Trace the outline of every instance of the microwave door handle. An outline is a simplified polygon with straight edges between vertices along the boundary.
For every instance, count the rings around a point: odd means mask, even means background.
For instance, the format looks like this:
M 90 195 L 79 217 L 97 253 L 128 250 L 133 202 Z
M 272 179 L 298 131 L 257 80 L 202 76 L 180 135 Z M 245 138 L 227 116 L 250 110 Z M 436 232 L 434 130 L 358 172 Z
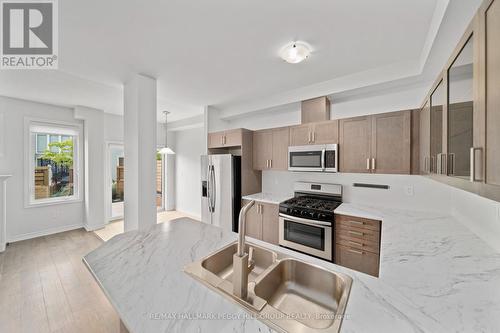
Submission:
M 325 165 L 326 149 L 324 148 L 322 149 L 321 158 L 321 167 L 322 171 L 325 171 Z

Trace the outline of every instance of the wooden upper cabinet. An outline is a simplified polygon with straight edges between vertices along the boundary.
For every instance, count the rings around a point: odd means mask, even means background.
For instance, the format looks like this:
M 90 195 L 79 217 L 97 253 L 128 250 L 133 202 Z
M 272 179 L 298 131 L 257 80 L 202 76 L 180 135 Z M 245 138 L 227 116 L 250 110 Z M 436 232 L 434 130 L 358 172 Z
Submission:
M 343 119 L 339 120 L 339 128 L 340 144 L 339 148 L 340 172 L 349 173 L 365 173 L 370 172 L 371 129 L 372 125 L 371 117 L 367 116 Z
M 371 165 L 372 172 L 388 174 L 410 174 L 411 168 L 411 110 L 398 112 L 386 113 L 372 116 L 372 127 L 371 154 L 372 158 Z
M 255 131 L 253 134 L 253 168 L 256 170 L 263 170 L 268 169 L 269 165 L 269 160 L 271 160 L 273 156 L 273 150 L 272 144 L 273 134 L 272 130 L 262 130 L 260 131 Z
M 232 130 L 209 133 L 208 136 L 208 148 L 236 147 L 242 145 L 242 138 L 243 134 L 242 129 L 236 129 Z
M 487 185 L 496 186 L 500 186 L 500 0 L 493 0 L 485 13 L 486 44 L 485 53 L 485 66 L 484 71 L 486 74 L 486 90 L 485 95 L 486 100 L 485 107 L 486 129 L 486 147 L 485 152 L 486 162 L 486 166 L 485 170 L 486 174 L 485 181 Z M 487 195 L 500 201 L 500 193 L 496 189 L 485 188 L 489 191 L 493 191 Z M 474 169 L 479 170 L 479 162 L 478 166 Z
M 324 96 L 304 101 L 301 102 L 301 123 L 303 124 L 323 121 L 330 120 L 330 102 L 328 97 Z
M 339 124 L 338 120 L 330 120 L 321 122 L 305 124 L 291 127 L 290 130 L 290 145 L 293 146 L 309 145 L 320 144 L 335 144 L 339 142 Z
M 217 148 L 224 147 L 223 141 L 224 139 L 224 132 L 215 132 L 213 133 L 209 133 L 208 136 L 208 148 Z
M 304 125 L 292 126 L 290 129 L 290 145 L 293 146 L 298 146 L 311 144 L 311 125 L 309 124 L 302 124 Z
M 253 135 L 253 168 L 256 170 L 266 170 L 270 169 L 275 170 L 287 170 L 288 164 L 289 127 L 284 128 L 280 128 L 269 130 L 265 130 L 255 131 Z
M 241 146 L 242 142 L 242 129 L 233 129 L 235 130 L 230 130 L 225 132 L 224 146 L 226 147 Z
M 274 204 L 270 204 L 260 203 L 261 207 L 262 221 L 262 240 L 272 244 L 279 245 L 279 206 Z
M 313 144 L 337 144 L 339 141 L 339 123 L 337 119 L 332 121 L 328 121 L 316 123 L 313 124 L 312 136 L 312 140 Z
M 289 136 L 290 131 L 288 127 L 284 128 L 280 128 L 272 130 L 272 150 L 271 169 L 276 170 L 288 170 L 288 158 Z

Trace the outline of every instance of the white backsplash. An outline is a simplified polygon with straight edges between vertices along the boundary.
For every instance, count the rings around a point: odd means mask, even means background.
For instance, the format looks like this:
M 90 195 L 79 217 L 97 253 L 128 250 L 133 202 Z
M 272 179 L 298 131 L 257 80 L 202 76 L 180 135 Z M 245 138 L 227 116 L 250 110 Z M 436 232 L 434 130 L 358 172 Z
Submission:
M 450 213 L 450 191 L 448 187 L 437 184 L 433 181 L 420 176 L 398 175 L 358 174 L 336 173 L 321 173 L 277 171 L 263 171 L 263 192 L 274 193 L 293 193 L 293 184 L 297 181 L 307 181 L 339 184 L 343 185 L 343 201 L 358 204 L 396 208 Z M 362 183 L 388 185 L 389 189 L 378 189 L 354 187 L 352 183 Z
M 304 181 L 343 184 L 343 202 L 378 207 L 384 207 L 417 211 L 439 212 L 454 217 L 492 247 L 500 252 L 500 203 L 452 187 L 432 180 L 422 176 L 406 175 L 351 174 L 343 173 L 332 174 L 324 173 L 308 173 L 281 171 L 263 171 L 262 191 L 267 193 L 292 194 L 294 181 Z M 353 183 L 362 183 L 388 185 L 389 189 L 358 188 L 353 186 Z

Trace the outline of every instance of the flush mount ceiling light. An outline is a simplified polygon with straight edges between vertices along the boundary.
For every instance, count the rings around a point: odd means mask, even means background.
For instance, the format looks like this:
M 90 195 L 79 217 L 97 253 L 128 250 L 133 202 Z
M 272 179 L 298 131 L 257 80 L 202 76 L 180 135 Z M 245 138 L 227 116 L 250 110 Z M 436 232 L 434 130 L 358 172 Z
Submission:
M 311 52 L 310 47 L 306 43 L 300 42 L 293 42 L 283 47 L 280 53 L 281 58 L 288 63 L 294 64 L 299 63 L 308 58 Z

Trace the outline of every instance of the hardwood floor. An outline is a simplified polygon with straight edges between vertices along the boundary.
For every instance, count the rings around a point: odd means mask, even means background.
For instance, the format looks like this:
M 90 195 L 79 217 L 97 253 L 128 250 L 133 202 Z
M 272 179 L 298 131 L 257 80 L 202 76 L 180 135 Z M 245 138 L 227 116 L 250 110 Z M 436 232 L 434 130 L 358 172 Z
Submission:
M 103 240 L 107 241 L 116 235 L 120 234 L 124 232 L 124 224 L 123 220 L 118 220 L 110 223 L 103 228 L 98 230 L 94 231 L 97 236 Z M 162 211 L 157 214 L 157 223 L 161 223 L 172 220 L 178 218 L 185 217 L 189 217 L 194 219 L 198 219 L 197 218 L 178 211 Z
M 19 332 L 33 333 L 38 332 L 86 332 L 107 332 L 118 333 L 120 329 L 119 319 L 116 313 L 83 263 L 81 257 L 103 243 L 92 233 L 81 229 L 9 244 L 5 252 L 0 254 L 0 332 L 14 333 Z

